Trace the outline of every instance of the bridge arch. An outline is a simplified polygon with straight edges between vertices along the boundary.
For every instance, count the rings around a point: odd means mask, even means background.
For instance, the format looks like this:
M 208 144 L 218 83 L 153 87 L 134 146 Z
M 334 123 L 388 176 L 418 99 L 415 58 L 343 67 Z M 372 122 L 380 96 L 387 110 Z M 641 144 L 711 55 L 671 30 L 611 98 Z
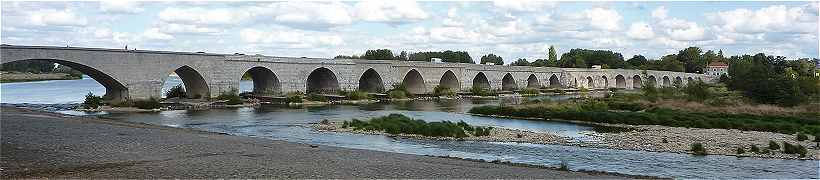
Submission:
M 637 89 L 641 88 L 643 84 L 642 81 L 641 77 L 638 75 L 634 75 L 632 79 L 633 79 L 632 89 L 633 87 L 633 89 Z
M 116 103 L 116 102 L 120 102 L 125 100 L 129 98 L 128 88 L 120 81 L 95 67 L 90 66 L 82 63 L 70 60 L 56 59 L 18 59 L 14 60 L 6 61 L 1 64 L 4 66 L 10 64 L 8 63 L 31 61 L 45 61 L 51 63 L 55 63 L 69 67 L 82 73 L 89 76 L 104 87 L 106 92 L 103 96 L 102 96 L 104 100 Z
M 281 91 L 281 86 L 280 82 L 278 78 L 273 71 L 265 67 L 260 66 L 256 66 L 248 69 L 244 72 L 249 75 L 253 82 L 253 88 L 252 92 L 256 94 L 279 94 Z
M 324 67 L 319 67 L 321 68 L 314 69 L 309 75 L 306 82 L 306 92 L 311 93 L 333 93 L 339 91 L 340 89 L 339 83 L 337 77 L 334 72 L 329 69 Z
M 669 77 L 668 76 L 664 76 L 662 79 L 662 85 L 663 87 L 667 87 L 671 86 L 671 82 Z
M 675 86 L 678 86 L 679 87 L 683 85 L 682 78 L 678 76 L 678 77 L 675 78 L 673 82 L 674 87 Z
M 549 81 L 549 87 L 552 88 L 560 88 L 562 86 L 558 77 L 554 74 L 550 76 Z
M 609 86 L 608 82 L 608 78 L 606 76 L 602 76 L 603 84 L 603 88 L 608 88 Z
M 650 75 L 648 78 L 648 81 L 649 85 L 655 86 L 656 87 L 658 86 L 657 81 L 654 75 Z
M 412 94 L 421 94 L 425 93 L 425 85 L 424 80 L 420 73 L 415 69 L 411 69 L 413 70 L 408 71 L 404 77 L 402 82 L 404 85 L 407 91 Z
M 201 73 L 188 65 L 183 65 L 173 70 L 174 73 L 182 80 L 187 98 L 199 99 L 202 98 L 210 98 L 210 88 Z M 163 83 L 163 87 L 167 80 L 167 78 Z
M 615 78 L 616 82 L 616 86 L 614 87 L 622 89 L 626 88 L 626 82 L 624 76 L 619 74 Z
M 447 88 L 452 91 L 456 91 L 454 92 L 460 91 L 460 82 L 457 77 L 451 70 L 447 70 L 442 76 L 439 82 L 439 86 Z
M 381 77 L 379 73 L 374 70 L 373 68 L 370 68 L 367 70 L 360 76 L 358 84 L 358 90 L 361 91 L 374 93 L 383 92 L 384 90 L 384 85 Z
M 515 90 L 517 89 L 517 85 L 514 78 L 513 77 L 510 73 L 508 73 L 503 77 L 502 82 L 502 90 L 509 91 Z
M 483 72 L 479 72 L 473 79 L 472 84 L 472 88 L 487 90 L 491 89 L 491 87 L 488 79 L 486 76 Z
M 540 82 L 537 77 L 533 74 L 532 74 L 528 77 L 527 84 L 527 88 L 540 88 L 541 86 L 539 82 Z
M 588 76 L 587 78 L 586 76 L 587 88 L 595 88 L 594 81 L 592 77 L 591 76 Z

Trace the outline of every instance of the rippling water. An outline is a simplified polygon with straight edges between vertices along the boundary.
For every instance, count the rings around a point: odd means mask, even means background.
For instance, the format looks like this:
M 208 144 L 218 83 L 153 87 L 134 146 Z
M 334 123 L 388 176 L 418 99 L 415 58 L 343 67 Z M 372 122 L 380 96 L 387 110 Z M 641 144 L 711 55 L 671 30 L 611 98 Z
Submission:
M 198 111 L 177 110 L 154 113 L 120 113 L 101 115 L 110 118 L 127 121 L 148 123 L 175 127 L 199 129 L 208 131 L 313 144 L 423 155 L 449 156 L 490 160 L 500 160 L 538 165 L 557 166 L 563 161 L 573 170 L 584 169 L 642 175 L 683 178 L 818 178 L 818 161 L 747 158 L 714 155 L 698 156 L 683 154 L 585 148 L 568 146 L 514 143 L 458 141 L 438 141 L 388 137 L 384 136 L 317 132 L 301 126 L 323 120 L 340 121 L 356 118 L 362 119 L 394 113 L 398 113 L 429 121 L 464 121 L 472 125 L 492 126 L 543 132 L 553 132 L 583 140 L 585 137 L 577 132 L 592 130 L 587 126 L 569 123 L 521 120 L 470 116 L 462 113 L 477 105 L 503 103 L 497 100 L 444 100 L 440 101 L 419 101 L 392 103 L 381 103 L 357 106 L 349 105 L 336 105 L 319 107 L 297 108 L 269 105 L 253 108 L 217 109 Z M 105 90 L 91 79 L 1 84 L 2 103 L 68 103 L 81 101 L 83 95 L 89 91 L 97 93 Z M 253 85 L 248 82 L 242 82 L 241 89 L 246 90 Z M 571 96 L 538 97 L 540 98 L 563 99 Z M 170 80 L 165 86 L 169 88 L 175 84 Z

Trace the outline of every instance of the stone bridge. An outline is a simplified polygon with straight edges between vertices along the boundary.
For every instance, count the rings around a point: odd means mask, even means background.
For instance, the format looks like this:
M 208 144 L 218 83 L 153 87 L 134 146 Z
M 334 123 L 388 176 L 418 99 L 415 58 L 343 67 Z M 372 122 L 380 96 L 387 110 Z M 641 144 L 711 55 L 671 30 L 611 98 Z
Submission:
M 696 79 L 711 80 L 709 75 L 664 71 L 649 71 L 618 69 L 590 69 L 489 65 L 458 63 L 442 63 L 384 60 L 337 59 L 283 57 L 257 55 L 225 54 L 115 49 L 65 47 L 0 45 L 0 63 L 5 63 L 23 60 L 44 60 L 68 66 L 78 70 L 96 80 L 106 88 L 106 99 L 116 101 L 127 99 L 144 99 L 162 96 L 162 87 L 169 74 L 176 73 L 182 80 L 190 98 L 214 97 L 238 87 L 243 74 L 249 73 L 253 80 L 254 92 L 283 93 L 298 91 L 305 92 L 349 90 L 359 90 L 371 92 L 382 92 L 403 83 L 410 93 L 419 94 L 431 93 L 437 85 L 468 92 L 473 87 L 488 89 L 505 90 L 546 87 L 555 88 L 577 88 L 598 89 L 611 88 L 634 89 L 649 81 L 659 86 L 683 85 Z

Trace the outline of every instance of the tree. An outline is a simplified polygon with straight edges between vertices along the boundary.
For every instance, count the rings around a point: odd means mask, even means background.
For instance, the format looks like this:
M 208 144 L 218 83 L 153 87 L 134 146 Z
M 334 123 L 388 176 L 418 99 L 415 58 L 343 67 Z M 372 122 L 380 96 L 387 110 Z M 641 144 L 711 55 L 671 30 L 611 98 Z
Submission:
M 362 59 L 375 60 L 391 60 L 395 58 L 393 55 L 392 51 L 388 49 L 378 49 L 376 50 L 367 50 L 363 56 L 361 56 Z
M 692 73 L 703 72 L 703 68 L 708 64 L 701 53 L 703 53 L 701 49 L 697 47 L 689 47 L 682 50 L 676 55 L 676 59 L 682 63 L 683 63 L 685 68 L 685 72 Z
M 516 61 L 509 64 L 512 66 L 530 66 L 530 62 L 528 61 L 524 58 L 520 58 Z
M 407 52 L 405 51 L 401 51 L 400 55 L 395 57 L 394 59 L 399 60 L 406 61 L 407 59 Z
M 468 52 L 464 51 L 452 51 L 449 50 L 441 52 L 422 52 L 410 53 L 407 59 L 410 61 L 431 61 L 432 58 L 438 58 L 442 59 L 442 62 L 459 63 L 474 63 L 474 62 Z
M 492 63 L 495 65 L 503 65 L 503 58 L 499 56 L 492 54 L 488 54 L 481 57 L 480 62 L 482 64 Z
M 645 66 L 648 62 L 648 61 L 644 56 L 640 55 L 634 55 L 633 57 L 627 60 L 627 63 L 633 67 L 634 68 L 636 68 L 645 67 Z
M 793 106 L 820 99 L 820 77 L 815 76 L 812 72 L 809 60 L 797 60 L 791 61 L 779 56 L 766 56 L 763 52 L 753 56 L 749 55 L 738 56 L 734 56 L 729 59 L 729 64 L 727 85 L 730 89 L 740 91 L 747 97 L 759 103 L 770 104 L 775 104 L 785 106 Z
M 551 45 L 549 49 L 548 56 L 548 60 L 552 62 L 556 62 L 558 61 L 555 48 Z
M 561 55 L 561 59 L 559 61 L 560 67 L 577 68 L 588 68 L 592 65 L 603 65 L 605 64 L 612 68 L 623 68 L 625 64 L 623 57 L 620 53 L 616 53 L 608 50 L 599 50 L 577 49 L 573 49 L 568 52 Z

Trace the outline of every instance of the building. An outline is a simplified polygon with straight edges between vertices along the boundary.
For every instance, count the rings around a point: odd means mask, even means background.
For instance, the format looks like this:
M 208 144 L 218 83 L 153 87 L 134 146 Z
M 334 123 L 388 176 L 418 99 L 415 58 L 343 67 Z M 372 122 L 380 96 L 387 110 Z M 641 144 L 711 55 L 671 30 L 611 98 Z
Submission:
M 720 62 L 712 62 L 707 66 L 705 70 L 705 74 L 715 76 L 720 76 L 728 73 L 728 67 L 729 67 L 726 63 Z

